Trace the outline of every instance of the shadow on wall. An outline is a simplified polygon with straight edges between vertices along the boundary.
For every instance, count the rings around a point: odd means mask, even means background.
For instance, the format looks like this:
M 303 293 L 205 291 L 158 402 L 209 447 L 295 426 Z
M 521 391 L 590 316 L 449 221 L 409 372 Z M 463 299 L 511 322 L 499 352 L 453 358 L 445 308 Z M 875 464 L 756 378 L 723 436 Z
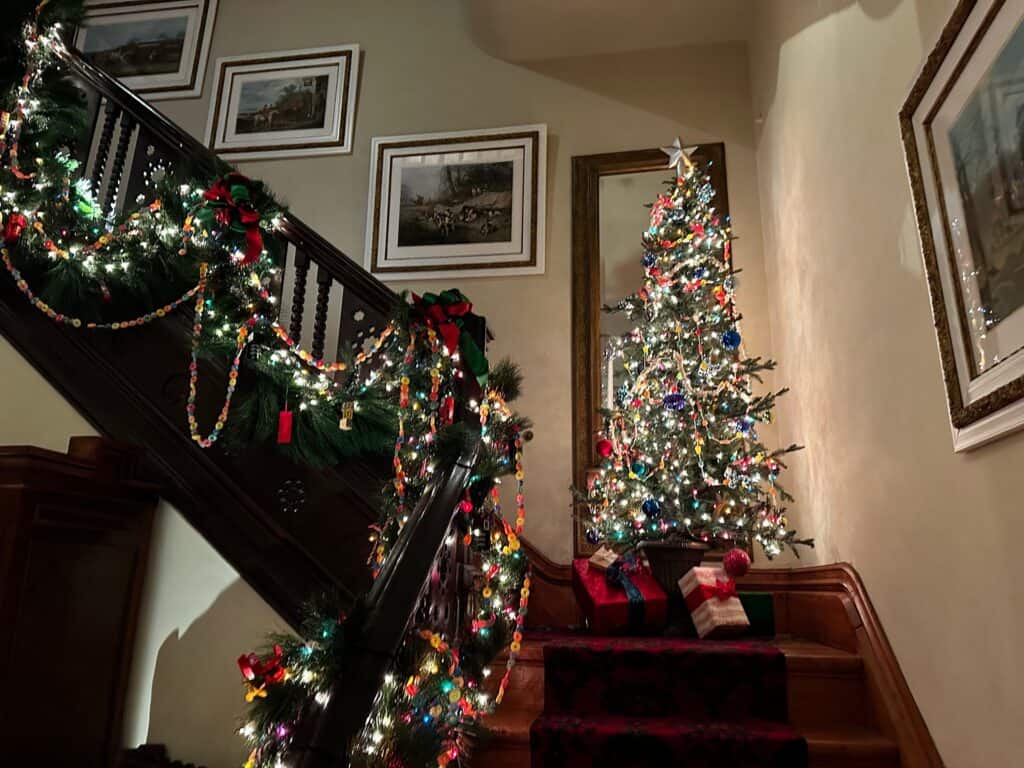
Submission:
M 902 4 L 912 2 L 918 11 L 916 15 L 918 19 L 930 18 L 935 15 L 926 10 L 937 8 L 946 9 L 951 3 L 947 0 L 774 0 L 786 3 L 786 14 L 773 14 L 778 20 L 781 28 L 770 38 L 782 41 L 771 52 L 770 76 L 765 79 L 766 89 L 758 95 L 758 103 L 754 104 L 755 117 L 766 115 L 774 103 L 780 52 L 783 44 L 820 20 L 854 7 L 859 8 L 864 15 L 873 20 L 879 20 L 889 17 Z M 934 40 L 928 39 L 932 31 L 921 28 L 919 32 L 926 50 L 931 48 Z M 761 26 L 761 19 L 768 10 L 758 6 L 756 13 L 757 21 L 754 26 L 755 30 Z M 895 113 L 892 120 L 895 126 Z M 910 82 L 906 84 L 909 91 Z
M 261 645 L 267 628 L 262 620 L 266 611 L 251 610 L 252 590 L 237 578 L 181 636 L 176 629 L 163 642 L 158 652 L 152 686 L 147 742 L 157 744 L 166 744 L 171 758 L 216 768 L 241 764 L 246 758 L 245 744 L 237 732 L 245 709 L 242 680 L 235 661 L 239 655 Z

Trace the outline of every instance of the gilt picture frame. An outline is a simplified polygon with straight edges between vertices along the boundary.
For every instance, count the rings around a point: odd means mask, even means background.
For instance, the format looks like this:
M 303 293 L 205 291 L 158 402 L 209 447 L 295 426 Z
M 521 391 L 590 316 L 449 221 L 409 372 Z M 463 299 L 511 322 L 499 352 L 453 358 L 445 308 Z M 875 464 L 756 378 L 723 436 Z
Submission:
M 217 0 L 91 0 L 85 4 L 83 19 L 75 30 L 74 44 L 85 60 L 103 69 L 148 100 L 197 97 L 201 94 L 217 9 Z
M 1024 0 L 960 0 L 900 111 L 900 124 L 945 387 L 954 451 L 974 449 L 1024 427 Z
M 298 50 L 224 57 L 217 59 L 214 87 L 211 99 L 206 138 L 209 147 L 227 160 L 280 158 L 351 153 L 352 149 L 360 53 L 359 46 L 352 44 Z
M 546 179 L 546 125 L 527 125 L 483 130 L 382 137 L 372 140 L 365 262 L 368 271 L 390 281 L 451 277 L 469 277 L 544 274 Z

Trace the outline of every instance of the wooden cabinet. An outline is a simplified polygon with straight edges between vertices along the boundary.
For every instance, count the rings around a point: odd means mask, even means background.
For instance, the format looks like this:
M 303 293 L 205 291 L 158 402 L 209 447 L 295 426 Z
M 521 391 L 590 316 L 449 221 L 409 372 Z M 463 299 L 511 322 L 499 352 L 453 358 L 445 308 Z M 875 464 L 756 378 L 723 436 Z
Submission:
M 95 438 L 72 438 L 67 455 L 31 447 L 0 447 L 0 719 L 5 732 L 2 764 L 108 768 L 116 763 L 125 693 L 153 515 L 158 496 L 154 486 L 136 480 L 140 451 Z

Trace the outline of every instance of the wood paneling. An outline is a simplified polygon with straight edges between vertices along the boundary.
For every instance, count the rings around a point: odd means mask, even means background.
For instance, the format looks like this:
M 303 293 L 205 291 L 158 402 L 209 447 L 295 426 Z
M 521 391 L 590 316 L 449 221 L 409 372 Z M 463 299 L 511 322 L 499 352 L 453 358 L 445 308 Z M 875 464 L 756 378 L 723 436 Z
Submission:
M 120 746 L 120 727 L 138 608 L 157 493 L 153 486 L 135 480 L 140 452 L 95 438 L 74 438 L 67 455 L 28 447 L 0 447 L 0 686 L 5 691 L 0 708 L 0 718 L 8 735 L 1 752 L 10 765 L 71 765 L 82 768 L 109 768 Z

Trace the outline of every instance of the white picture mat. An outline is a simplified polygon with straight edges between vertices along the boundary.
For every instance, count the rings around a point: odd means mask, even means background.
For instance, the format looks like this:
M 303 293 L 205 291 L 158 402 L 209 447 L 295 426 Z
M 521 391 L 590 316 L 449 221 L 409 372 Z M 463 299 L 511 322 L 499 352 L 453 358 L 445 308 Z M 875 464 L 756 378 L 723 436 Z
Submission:
M 972 380 L 970 376 L 970 363 L 963 339 L 963 330 L 956 298 L 959 276 L 952 274 L 944 220 L 929 150 L 929 138 L 922 120 L 931 110 L 977 32 L 988 9 L 987 5 L 976 8 L 969 16 L 933 80 L 913 119 L 932 234 L 945 308 L 963 402 L 968 405 L 1024 373 L 1024 354 L 1012 354 L 1006 360 Z M 953 118 L 986 71 L 1024 14 L 1024 0 L 1007 0 L 1001 9 L 948 96 L 947 103 L 954 102 L 958 105 Z M 964 428 L 952 427 L 955 450 L 960 451 L 979 446 L 1024 425 L 1024 401 L 1019 401 Z M 933 125 L 933 132 L 945 196 L 944 200 L 951 221 L 963 221 L 964 214 L 948 139 L 949 115 L 944 116 L 944 125 L 939 124 L 940 110 Z M 959 266 L 973 262 L 966 233 L 951 226 Z M 998 29 L 1005 29 L 1005 35 L 991 34 Z M 978 291 L 975 283 L 969 290 Z
M 206 134 L 206 145 L 217 151 L 223 152 L 232 160 L 279 158 L 351 153 L 358 85 L 360 47 L 355 44 L 233 56 L 217 58 L 215 66 L 217 80 L 210 103 Z M 319 135 L 313 138 L 294 138 L 295 147 L 266 149 L 260 146 L 278 146 L 289 141 L 286 132 L 274 132 L 273 138 L 258 139 L 256 134 L 243 134 L 247 137 L 244 143 L 240 139 L 227 143 L 218 138 L 224 134 L 220 127 L 227 119 L 228 108 L 222 109 L 218 117 L 218 105 L 223 104 L 231 81 L 231 72 L 261 71 L 266 72 L 289 70 L 302 64 L 302 56 L 310 57 L 309 66 L 315 69 L 329 65 L 336 68 L 335 106 L 328 105 L 328 113 L 334 115 L 334 129 L 331 136 Z M 336 145 L 302 147 L 302 142 L 321 142 L 336 139 Z M 335 53 L 335 57 L 323 57 L 323 53 Z
M 375 137 L 371 143 L 371 158 L 364 263 L 367 269 L 387 282 L 457 277 L 488 277 L 544 274 L 545 268 L 545 233 L 547 156 L 546 151 L 547 127 L 544 123 L 496 128 L 438 133 Z M 385 218 L 391 205 L 390 174 L 379 172 L 378 163 L 387 163 L 391 145 L 415 142 L 424 142 L 421 146 L 396 148 L 397 153 L 431 152 L 431 140 L 449 140 L 466 136 L 466 144 L 437 144 L 446 152 L 452 152 L 454 147 L 468 152 L 514 147 L 524 148 L 521 203 L 523 212 L 522 236 L 523 250 L 518 256 L 491 256 L 475 259 L 459 255 L 459 266 L 451 266 L 451 258 L 428 257 L 426 265 L 419 259 L 389 258 L 386 247 L 389 239 Z M 439 266 L 436 270 L 427 269 L 405 272 L 376 271 L 373 264 L 373 247 L 376 241 L 380 266 Z M 483 137 L 536 132 L 536 147 L 535 158 L 533 137 L 501 140 L 500 147 Z M 380 176 L 380 222 L 375 215 L 378 176 Z M 535 249 L 534 263 L 530 264 L 530 247 Z M 528 200 L 529 191 L 536 188 L 533 202 Z M 473 261 L 489 265 L 474 268 Z M 536 184 L 532 177 L 536 167 Z M 531 227 L 537 237 L 531 237 Z
M 339 138 L 342 103 L 338 97 L 339 71 L 345 69 L 342 61 L 336 60 L 321 66 L 308 66 L 284 70 L 260 68 L 240 68 L 231 72 L 223 85 L 227 110 L 224 122 L 227 131 L 219 132 L 215 149 L 240 144 L 244 146 L 274 145 L 293 140 L 327 140 Z M 324 127 L 317 129 L 305 129 L 248 134 L 235 132 L 242 90 L 246 83 L 299 78 L 310 78 L 324 75 L 328 76 L 327 103 Z
M 507 256 L 516 261 L 529 261 L 529 250 L 523 245 L 523 233 L 529 231 L 533 211 L 524 211 L 524 174 L 527 184 L 532 183 L 532 148 L 521 142 L 517 146 L 494 150 L 480 150 L 468 149 L 454 153 L 444 153 L 442 148 L 426 148 L 426 153 L 437 152 L 441 153 L 403 157 L 404 150 L 384 151 L 384 163 L 391 173 L 385 174 L 384 187 L 388 221 L 395 224 L 382 230 L 381 234 L 386 237 L 384 262 L 407 260 L 415 260 L 417 264 L 436 266 L 448 263 L 448 259 L 455 257 L 467 264 L 489 263 L 497 256 Z M 402 247 L 398 245 L 402 171 L 406 168 L 439 167 L 464 164 L 497 162 L 512 161 L 513 172 L 511 236 L 509 241 L 474 243 L 455 245 L 431 245 Z
M 202 86 L 217 7 L 217 0 L 183 0 L 165 3 L 140 3 L 133 0 L 124 0 L 120 2 L 86 2 L 86 15 L 76 32 L 75 46 L 83 51 L 91 27 L 170 18 L 187 18 L 187 24 L 178 71 L 173 73 L 124 77 L 119 80 L 127 87 L 141 92 L 148 100 L 201 96 Z M 196 81 L 192 83 L 193 67 L 195 72 Z M 203 40 L 198 36 L 203 27 Z M 166 88 L 173 90 L 152 90 Z

